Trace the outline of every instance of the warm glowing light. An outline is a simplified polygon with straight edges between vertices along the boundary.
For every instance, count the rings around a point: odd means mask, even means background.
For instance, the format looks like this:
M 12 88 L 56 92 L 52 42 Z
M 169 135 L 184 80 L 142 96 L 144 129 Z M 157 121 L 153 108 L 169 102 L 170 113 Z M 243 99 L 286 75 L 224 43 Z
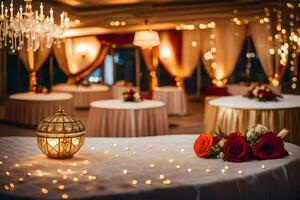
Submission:
M 195 41 L 193 41 L 192 44 L 193 47 L 196 47 L 197 46 L 197 42 Z
M 80 149 L 83 144 L 85 136 L 85 129 L 83 125 L 80 121 L 74 119 L 68 115 L 64 112 L 63 108 L 59 108 L 59 112 L 52 117 L 44 119 L 38 126 L 36 133 L 38 145 L 41 151 L 46 155 L 51 158 L 69 158 L 73 156 Z M 61 169 L 58 169 L 57 172 L 61 174 Z M 59 119 L 64 119 L 60 123 Z M 40 171 L 39 175 L 41 176 L 43 175 Z
M 272 56 L 273 55 L 275 54 L 275 50 L 271 48 L 270 50 L 269 48 L 269 52 Z
M 76 46 L 76 50 L 78 54 L 79 53 L 82 57 L 85 57 L 85 55 L 88 49 L 86 45 L 82 43 L 83 44 L 79 44 Z
M 226 79 L 221 80 L 215 79 L 214 80 L 213 78 L 212 83 L 218 87 L 224 87 L 226 84 L 228 80 Z
M 135 32 L 133 44 L 142 48 L 151 48 L 160 44 L 160 40 L 158 32 L 149 30 L 147 31 L 139 31 Z
M 171 54 L 169 49 L 165 47 L 166 48 L 164 48 L 160 51 L 161 57 L 166 58 L 170 57 Z

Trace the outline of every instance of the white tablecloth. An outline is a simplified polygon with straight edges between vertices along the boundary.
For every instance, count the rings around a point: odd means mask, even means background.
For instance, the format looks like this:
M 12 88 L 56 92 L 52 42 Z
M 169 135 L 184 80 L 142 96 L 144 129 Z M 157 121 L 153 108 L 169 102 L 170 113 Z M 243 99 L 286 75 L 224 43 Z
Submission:
M 170 86 L 163 86 L 165 87 L 160 87 L 155 89 L 153 92 L 153 99 L 158 100 L 165 102 L 167 108 L 168 114 L 175 115 L 184 115 L 188 113 L 187 106 L 187 104 L 185 92 L 183 88 L 181 88 Z
M 77 108 L 89 108 L 90 103 L 97 100 L 107 99 L 111 99 L 111 94 L 110 90 L 108 86 L 100 85 L 92 85 L 88 87 L 74 85 L 64 84 L 57 84 L 52 87 L 52 90 L 58 92 L 68 92 L 73 94 L 74 100 L 74 106 Z
M 132 89 L 137 92 L 139 91 L 139 88 L 135 86 L 125 86 L 117 85 L 113 85 L 112 88 L 112 95 L 114 99 L 120 99 L 122 98 L 122 94 L 125 92 L 130 91 L 128 90 Z
M 279 132 L 281 129 L 286 128 L 291 132 L 287 137 L 287 140 L 300 145 L 300 96 L 296 95 L 283 95 L 283 99 L 279 99 L 279 101 L 264 102 L 260 102 L 254 99 L 250 99 L 242 96 L 232 96 L 216 98 L 208 102 L 210 105 L 216 107 L 217 111 L 215 112 L 211 112 L 205 116 L 206 120 L 206 128 L 211 131 L 217 130 L 220 128 L 225 131 L 229 132 L 239 130 L 243 132 L 252 127 L 256 124 L 260 123 L 265 125 L 272 130 Z
M 227 87 L 228 93 L 232 95 L 246 95 L 248 92 L 255 84 L 248 85 L 236 84 L 228 84 Z M 268 85 L 268 86 L 271 90 L 277 94 L 281 94 L 281 86 L 277 87 L 276 87 L 271 84 Z
M 133 102 L 125 102 L 121 100 L 116 99 L 112 100 L 105 100 L 93 102 L 91 104 L 91 108 L 89 112 L 87 128 L 87 132 L 89 136 L 116 137 L 128 137 L 145 136 L 165 134 L 168 133 L 168 119 L 167 114 L 164 103 L 159 101 L 149 100 L 145 100 L 139 103 Z
M 43 119 L 56 113 L 60 105 L 64 107 L 65 111 L 72 116 L 74 114 L 73 103 L 73 98 L 71 94 L 67 93 L 54 93 L 54 92 L 47 94 L 38 94 L 31 92 L 26 93 L 20 93 L 9 96 L 8 103 L 5 110 L 5 119 L 11 122 L 16 123 L 28 125 L 36 125 Z
M 232 163 L 223 161 L 219 159 L 198 159 L 193 152 L 193 144 L 198 135 L 175 135 L 171 136 L 163 136 L 136 138 L 88 138 L 79 153 L 69 160 L 56 160 L 46 158 L 38 149 L 35 138 L 13 137 L 0 137 L 0 199 L 7 200 L 35 200 L 39 199 L 48 200 L 62 199 L 63 194 L 68 195 L 69 199 L 92 200 L 199 200 L 205 199 L 216 200 L 226 199 L 243 200 L 281 200 L 285 199 L 294 200 L 300 200 L 300 147 L 286 143 L 286 149 L 292 154 L 284 158 L 275 160 L 255 161 L 240 163 Z M 221 169 L 228 165 L 226 173 L 221 173 Z M 11 190 L 6 191 L 3 186 L 8 186 Z M 47 194 L 42 193 L 43 188 L 47 190 Z M 23 181 L 17 180 L 23 177 Z M 205 171 L 209 169 L 209 174 Z M 237 172 L 241 170 L 241 175 Z

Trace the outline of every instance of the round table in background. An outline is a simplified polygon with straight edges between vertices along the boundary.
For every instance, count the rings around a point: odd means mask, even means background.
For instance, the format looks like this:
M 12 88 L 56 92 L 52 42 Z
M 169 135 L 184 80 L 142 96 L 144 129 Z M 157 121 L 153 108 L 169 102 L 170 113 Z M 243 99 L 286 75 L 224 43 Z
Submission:
M 251 88 L 257 84 L 258 83 L 253 83 L 248 85 L 244 84 L 229 84 L 226 86 L 227 88 L 228 93 L 232 95 L 244 95 L 248 94 L 248 92 Z M 279 86 L 277 87 L 271 84 L 268 85 L 268 86 L 273 92 L 277 94 L 281 94 L 281 86 Z
M 66 93 L 57 93 L 53 92 L 48 94 L 35 93 L 31 92 L 21 93 L 10 95 L 9 98 L 8 103 L 5 110 L 5 119 L 11 122 L 20 124 L 29 125 L 36 125 L 40 123 L 40 121 L 49 116 L 54 114 L 58 111 L 58 107 L 61 105 L 68 114 L 72 115 L 74 114 L 73 103 L 73 98 L 72 94 Z
M 117 85 L 113 85 L 112 88 L 112 97 L 115 99 L 120 99 L 122 98 L 122 94 L 125 92 L 130 91 L 128 90 L 132 89 L 137 92 L 139 91 L 139 88 L 136 86 L 127 86 Z
M 104 100 L 92 102 L 90 108 L 88 119 L 87 128 L 87 135 L 90 136 L 113 137 L 131 137 L 142 136 L 159 135 L 168 133 L 168 119 L 167 114 L 164 103 L 159 101 L 149 100 L 145 100 L 142 102 L 137 103 L 135 102 L 125 102 L 121 100 L 116 99 L 112 100 Z
M 287 128 L 290 132 L 287 136 L 287 141 L 300 145 L 300 95 L 283 95 L 283 99 L 279 99 L 279 101 L 264 102 L 260 102 L 254 99 L 250 99 L 246 97 L 240 96 L 232 96 L 216 98 L 209 101 L 209 105 L 217 107 L 216 115 L 209 115 L 210 120 L 205 120 L 211 122 L 208 124 L 206 124 L 206 128 L 211 131 L 218 130 L 220 127 L 222 131 L 230 132 L 238 130 L 244 132 L 258 123 L 262 124 L 266 126 L 270 129 L 278 133 L 282 128 Z
M 104 85 L 96 85 L 92 84 L 92 85 L 87 87 L 67 84 L 57 84 L 52 87 L 52 90 L 56 92 L 68 92 L 73 94 L 75 108 L 89 108 L 91 102 L 98 100 L 106 99 L 110 99 L 111 97 L 111 93 L 109 87 Z
M 167 108 L 168 114 L 173 115 L 185 115 L 188 113 L 186 97 L 185 92 L 183 88 L 181 88 L 170 86 L 163 86 L 165 87 L 161 87 L 154 89 L 153 94 L 153 99 L 165 102 Z
M 9 200 L 35 200 L 39 199 L 48 200 L 62 200 L 62 194 L 67 194 L 69 199 L 92 200 L 217 200 L 225 199 L 230 200 L 300 200 L 299 190 L 300 184 L 300 147 L 286 142 L 285 147 L 292 155 L 279 159 L 233 163 L 217 159 L 200 159 L 193 153 L 193 144 L 198 135 L 168 135 L 164 136 L 122 138 L 87 138 L 80 151 L 70 159 L 50 159 L 41 153 L 36 143 L 36 139 L 32 137 L 0 137 L 1 164 L 0 169 L 0 199 Z M 58 190 L 60 185 L 64 186 L 64 190 Z M 227 170 L 223 173 L 224 166 L 228 166 Z M 55 178 L 57 184 L 52 183 Z M 23 181 L 17 180 L 23 177 Z M 25 175 L 30 172 L 31 176 Z M 6 175 L 9 171 L 10 176 Z M 10 183 L 14 184 L 12 188 Z M 63 178 L 65 174 L 67 178 Z

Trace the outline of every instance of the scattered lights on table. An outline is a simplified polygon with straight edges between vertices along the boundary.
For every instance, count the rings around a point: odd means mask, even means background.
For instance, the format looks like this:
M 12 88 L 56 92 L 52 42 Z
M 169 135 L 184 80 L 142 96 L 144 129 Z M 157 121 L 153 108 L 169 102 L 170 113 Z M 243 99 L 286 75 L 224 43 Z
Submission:
M 161 180 L 165 178 L 166 177 L 162 174 L 160 174 L 159 176 L 159 180 L 160 178 Z
M 68 199 L 69 197 L 69 195 L 67 194 L 62 194 L 62 199 Z
M 67 188 L 71 187 L 78 184 L 78 182 L 85 183 L 88 179 L 88 184 L 91 184 L 86 186 L 86 191 L 90 191 L 96 188 L 92 184 L 101 182 L 101 178 L 98 182 L 96 182 L 97 177 L 88 172 L 90 166 L 85 166 L 91 162 L 88 160 L 81 160 L 83 161 L 71 162 L 64 167 L 58 166 L 60 168 L 54 168 L 52 172 L 39 167 L 36 165 L 33 167 L 32 163 L 28 164 L 29 163 L 16 162 L 12 165 L 12 169 L 9 171 L 4 171 L 6 176 L 13 177 L 14 174 L 19 174 L 12 170 L 18 170 L 25 168 L 32 167 L 27 173 L 26 182 L 28 181 L 33 178 L 42 178 L 44 179 L 49 178 L 48 184 L 55 184 L 51 186 L 43 185 L 37 189 L 40 195 L 48 195 L 49 193 L 53 194 L 53 192 L 49 189 L 55 187 L 57 191 L 61 191 L 61 198 L 68 199 L 70 194 L 65 193 Z M 155 173 L 150 176 L 139 179 L 140 175 L 134 173 L 135 170 L 130 168 L 129 166 L 120 170 L 118 175 L 129 179 L 125 181 L 132 187 L 138 187 L 138 183 L 140 182 L 146 185 L 163 185 L 167 186 L 173 184 L 174 178 L 169 175 L 168 171 L 162 170 L 161 171 L 160 164 L 153 160 L 148 163 L 145 162 L 145 166 L 149 165 L 151 171 L 156 170 Z M 178 163 L 180 159 L 176 159 L 170 158 L 165 160 L 170 163 L 169 168 L 184 169 L 182 175 L 189 176 L 195 175 L 200 170 L 208 176 L 212 175 L 217 175 L 221 173 L 224 176 L 228 175 L 227 171 L 233 172 L 240 177 L 244 174 L 243 169 L 231 169 L 235 167 L 233 166 L 224 165 L 223 168 L 214 168 L 211 166 L 205 166 L 208 168 L 192 168 L 186 163 Z M 8 181 L 5 185 L 2 186 L 5 191 L 9 192 L 15 190 L 17 184 L 22 184 L 25 178 L 19 176 L 15 178 L 15 182 Z M 128 146 L 120 146 L 121 153 L 119 152 L 123 159 L 123 153 L 132 149 Z M 177 154 L 182 156 L 187 155 L 181 153 L 188 151 L 183 148 L 177 148 Z M 265 165 L 258 165 L 258 169 L 265 169 Z M 114 158 L 117 152 L 108 155 L 109 157 Z M 166 151 L 166 148 L 161 148 L 157 153 Z M 112 144 L 111 148 L 116 147 L 118 144 Z M 93 151 L 93 147 L 89 147 L 89 151 Z M 128 157 L 132 154 L 128 151 L 127 155 Z M 152 143 L 147 147 L 153 148 Z M 52 173 L 57 176 L 53 178 Z M 104 150 L 107 154 L 108 154 L 108 150 Z M 103 150 L 98 151 L 103 152 Z M 32 178 L 28 177 L 33 176 Z
M 132 180 L 132 184 L 135 185 L 139 184 L 138 183 L 138 181 L 136 180 Z
M 42 188 L 41 191 L 43 194 L 48 194 L 48 189 L 44 188 Z
M 147 179 L 146 181 L 145 179 L 145 184 L 149 185 L 153 184 L 152 183 L 151 179 Z
M 169 179 L 165 179 L 167 180 L 163 180 L 163 184 L 168 185 L 170 185 L 171 184 L 171 180 Z
M 66 187 L 64 185 L 60 185 L 57 187 L 61 190 L 62 190 Z
M 155 167 L 155 165 L 156 164 L 152 163 L 149 165 L 151 168 Z

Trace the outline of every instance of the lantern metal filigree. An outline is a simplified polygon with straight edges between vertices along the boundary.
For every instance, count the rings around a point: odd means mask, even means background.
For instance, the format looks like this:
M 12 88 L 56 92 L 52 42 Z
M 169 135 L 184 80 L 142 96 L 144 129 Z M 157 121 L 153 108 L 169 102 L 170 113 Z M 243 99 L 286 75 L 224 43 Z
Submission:
M 40 149 L 44 154 L 51 158 L 64 159 L 72 157 L 75 153 L 79 151 L 84 142 L 85 136 L 85 128 L 81 121 L 77 120 L 65 113 L 61 106 L 58 111 L 55 115 L 45 118 L 38 126 L 36 133 L 37 137 L 37 142 Z

